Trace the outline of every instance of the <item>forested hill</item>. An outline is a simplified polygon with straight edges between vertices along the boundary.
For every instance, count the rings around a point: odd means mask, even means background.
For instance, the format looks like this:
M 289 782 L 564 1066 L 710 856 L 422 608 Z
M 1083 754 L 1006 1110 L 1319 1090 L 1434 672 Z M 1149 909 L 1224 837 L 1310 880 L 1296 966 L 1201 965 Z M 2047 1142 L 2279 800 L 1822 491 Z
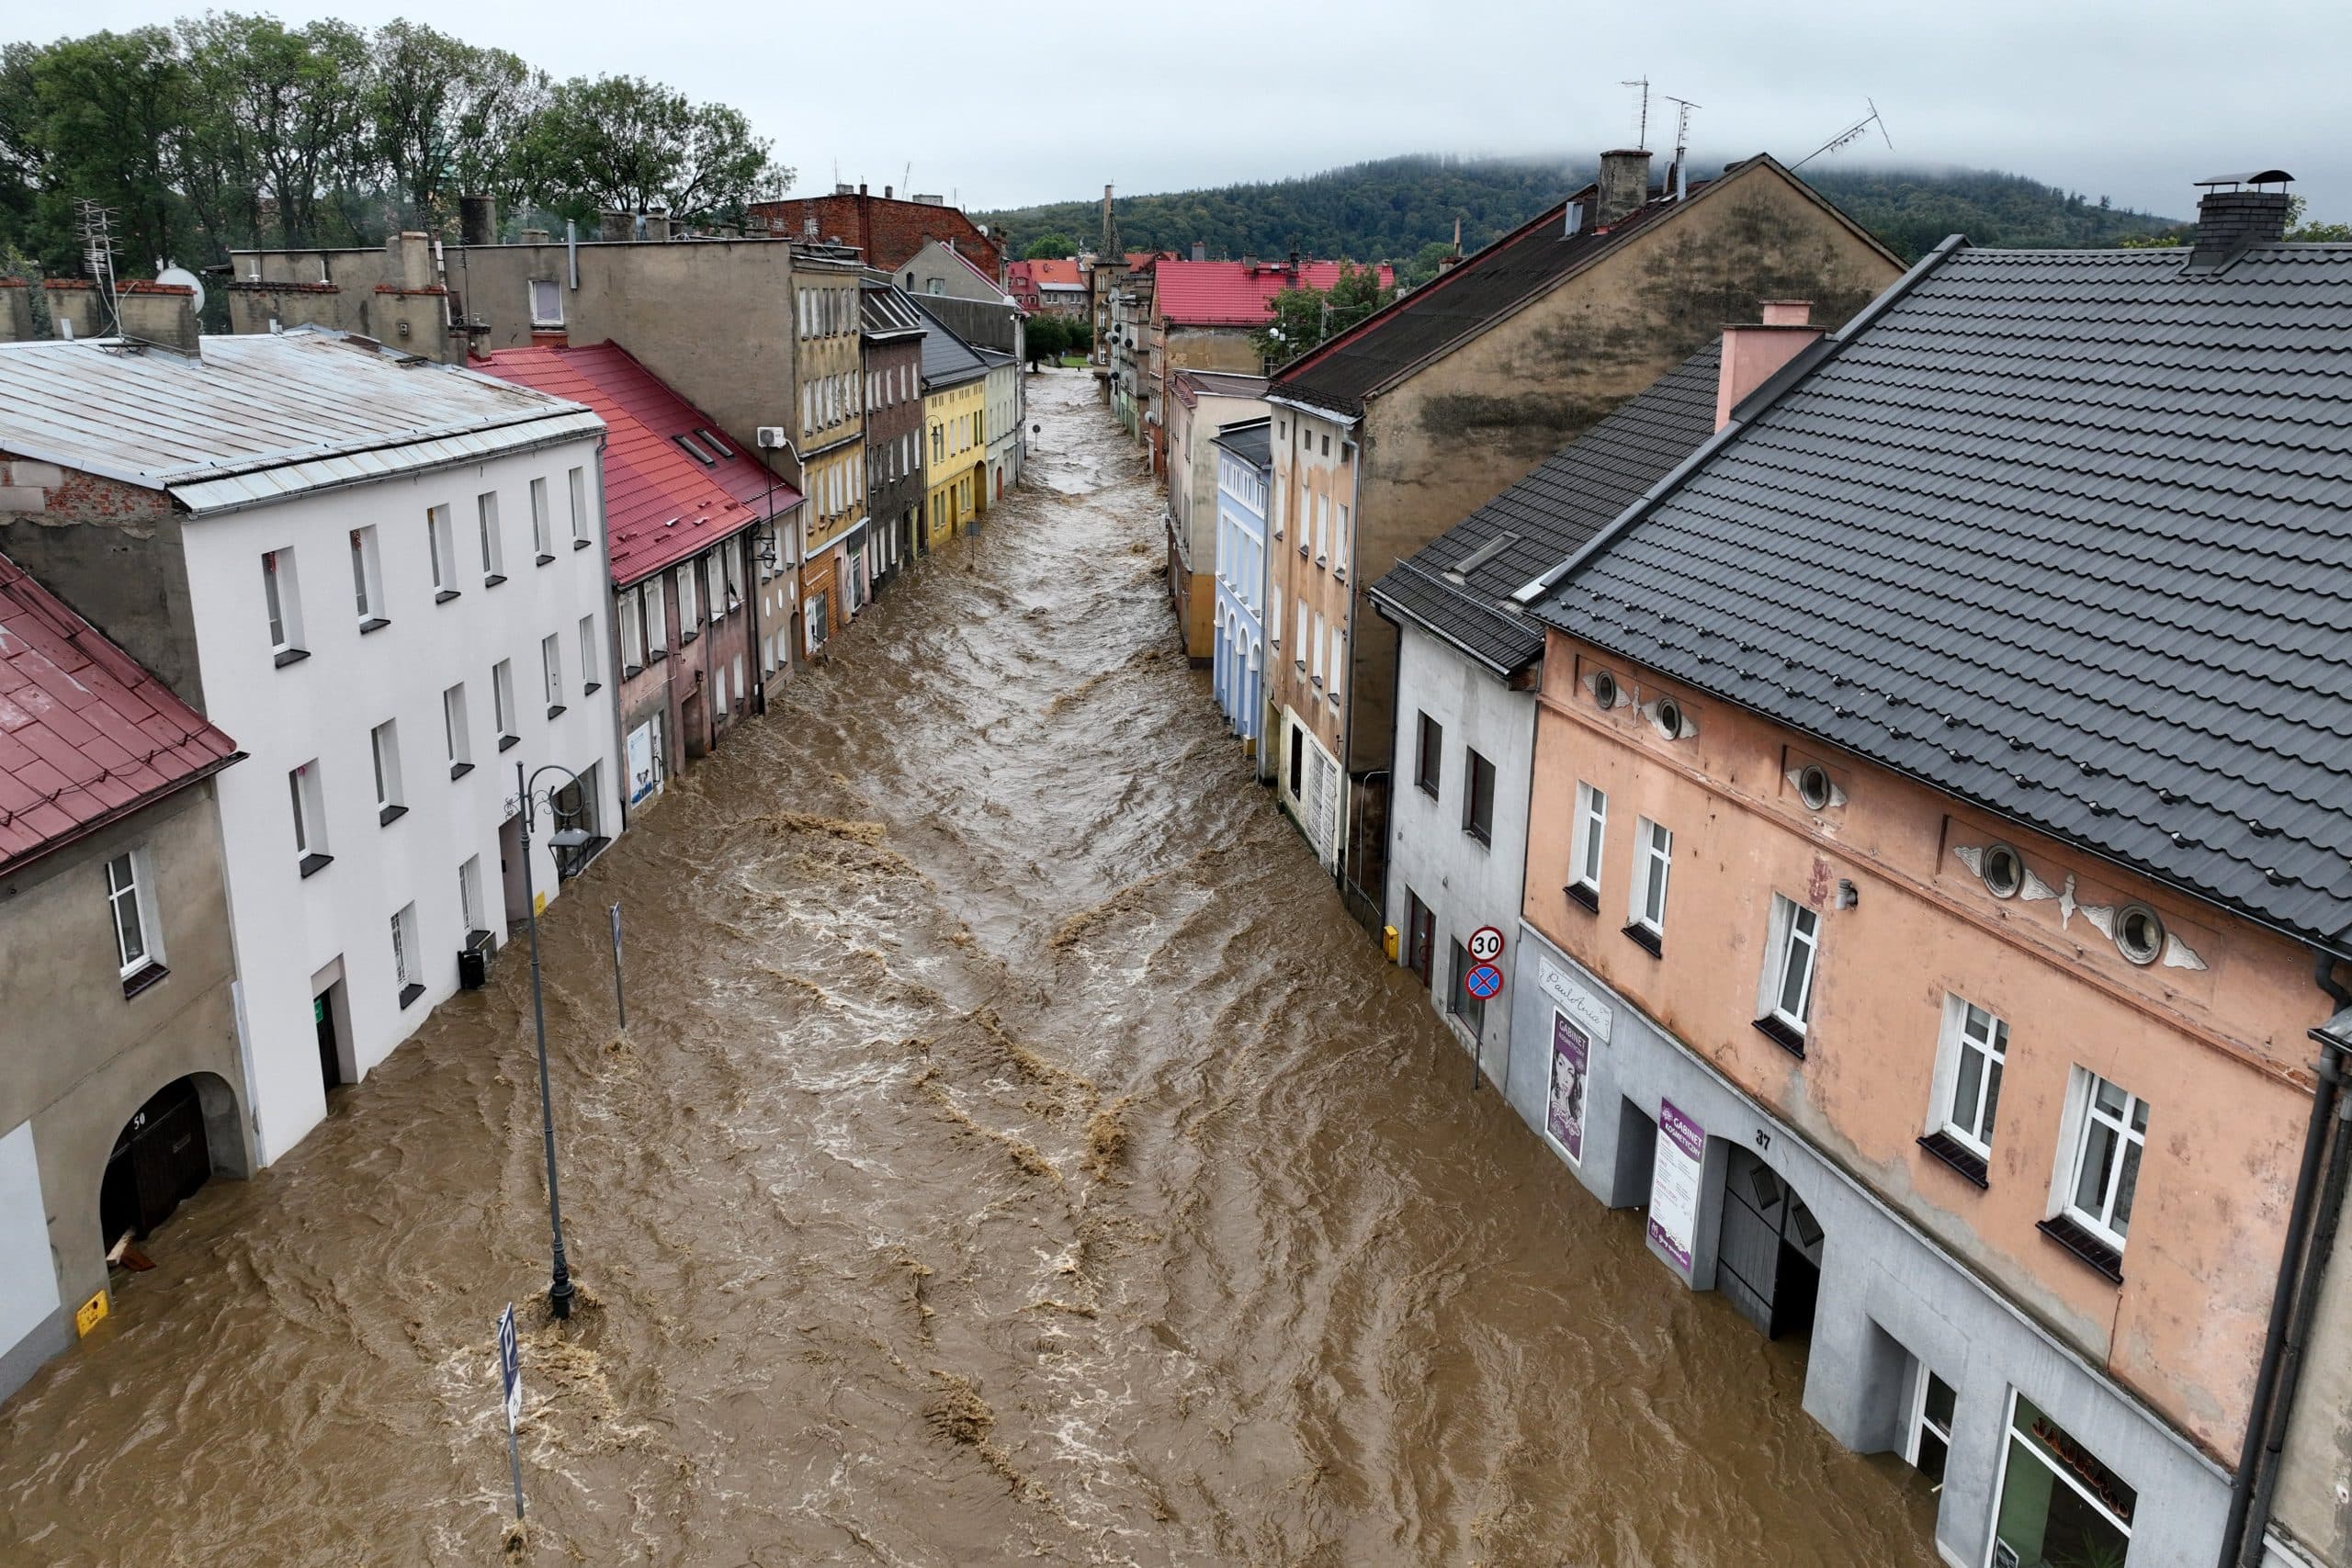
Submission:
M 1590 167 L 1532 160 L 1475 160 L 1423 155 L 1365 163 L 1295 179 L 1116 198 L 1114 209 L 1125 247 L 1184 251 L 1199 241 L 1213 257 L 1283 254 L 1293 248 L 1316 255 L 1410 263 L 1424 247 L 1451 240 L 1458 215 L 1465 250 L 1476 249 L 1532 217 L 1592 178 Z M 1908 260 L 1956 231 L 1983 244 L 2036 247 L 2113 245 L 2127 234 L 2159 231 L 2177 221 L 2108 207 L 2103 197 L 2072 193 L 2016 175 L 1985 171 L 1907 172 L 1815 164 L 1802 176 Z M 1100 234 L 1100 202 L 1077 201 L 974 215 L 1009 236 L 1014 256 L 1041 236 L 1057 233 L 1091 248 Z

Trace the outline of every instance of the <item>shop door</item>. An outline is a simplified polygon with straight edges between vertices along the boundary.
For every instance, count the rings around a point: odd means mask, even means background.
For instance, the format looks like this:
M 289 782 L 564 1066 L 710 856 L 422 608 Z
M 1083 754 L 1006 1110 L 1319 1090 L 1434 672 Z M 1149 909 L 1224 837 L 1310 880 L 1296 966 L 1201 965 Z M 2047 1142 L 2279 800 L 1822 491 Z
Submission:
M 529 913 L 528 899 L 525 887 L 525 868 L 522 851 L 520 818 L 509 817 L 502 825 L 500 831 L 500 849 L 504 910 L 508 931 L 526 919 Z
M 323 1087 L 329 1093 L 342 1087 L 345 1082 L 341 1065 L 341 1055 L 335 1020 L 336 993 L 343 982 L 337 981 L 327 990 L 313 998 L 314 1021 Z
M 1408 916 L 1406 950 L 1407 966 L 1420 981 L 1424 987 L 1430 987 L 1432 980 L 1432 957 L 1434 942 L 1434 913 L 1408 888 Z
M 1729 1154 L 1718 1246 L 1717 1287 L 1751 1323 L 1771 1339 L 1809 1335 L 1817 1293 L 1823 1232 L 1799 1196 L 1749 1151 L 1734 1145 Z
M 212 1169 L 195 1080 L 184 1077 L 165 1087 L 134 1113 L 119 1134 L 106 1168 L 101 1187 L 101 1245 L 108 1249 L 126 1233 L 143 1238 L 208 1180 Z

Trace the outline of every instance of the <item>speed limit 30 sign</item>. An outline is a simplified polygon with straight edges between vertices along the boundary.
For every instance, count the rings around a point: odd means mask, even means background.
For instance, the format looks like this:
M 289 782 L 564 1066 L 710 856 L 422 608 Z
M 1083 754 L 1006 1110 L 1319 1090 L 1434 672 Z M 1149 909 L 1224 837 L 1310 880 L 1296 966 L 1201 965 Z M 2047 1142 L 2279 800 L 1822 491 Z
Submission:
M 1477 964 L 1493 964 L 1499 959 L 1504 950 L 1504 938 L 1499 930 L 1492 926 L 1484 926 L 1476 931 L 1467 941 L 1466 950 L 1470 957 Z

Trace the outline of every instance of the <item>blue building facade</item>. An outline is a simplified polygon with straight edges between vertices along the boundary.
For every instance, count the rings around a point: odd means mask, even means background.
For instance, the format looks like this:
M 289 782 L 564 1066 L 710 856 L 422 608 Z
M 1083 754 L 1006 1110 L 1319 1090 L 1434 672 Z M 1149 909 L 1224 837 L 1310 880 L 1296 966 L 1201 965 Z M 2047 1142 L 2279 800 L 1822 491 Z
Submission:
M 1224 426 L 1213 441 L 1217 452 L 1215 633 L 1212 677 L 1216 700 L 1234 733 L 1253 745 L 1261 734 L 1264 704 L 1264 606 L 1267 589 L 1266 513 L 1271 486 L 1270 420 L 1260 418 Z

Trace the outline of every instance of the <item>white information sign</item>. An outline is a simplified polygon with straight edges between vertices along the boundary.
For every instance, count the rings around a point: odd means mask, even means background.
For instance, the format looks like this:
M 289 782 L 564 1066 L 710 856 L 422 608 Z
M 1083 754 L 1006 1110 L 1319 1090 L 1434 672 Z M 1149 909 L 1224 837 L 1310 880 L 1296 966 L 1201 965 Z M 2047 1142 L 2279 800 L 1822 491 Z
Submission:
M 1704 1130 L 1668 1101 L 1661 1100 L 1647 1230 L 1650 1239 L 1668 1251 L 1687 1276 L 1692 1267 L 1692 1241 L 1697 1215 L 1705 1136 Z

